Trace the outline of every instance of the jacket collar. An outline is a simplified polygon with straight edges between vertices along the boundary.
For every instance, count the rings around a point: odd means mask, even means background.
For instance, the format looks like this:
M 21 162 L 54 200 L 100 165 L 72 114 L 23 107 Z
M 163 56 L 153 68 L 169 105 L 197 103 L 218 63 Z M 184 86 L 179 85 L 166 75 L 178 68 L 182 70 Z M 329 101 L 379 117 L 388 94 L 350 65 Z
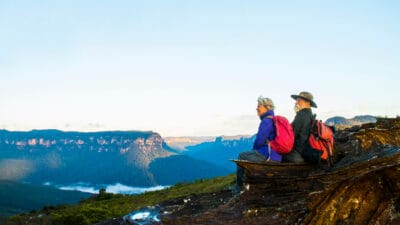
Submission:
M 311 111 L 311 108 L 305 108 L 300 110 L 297 112 L 304 111 Z
M 268 111 L 260 116 L 260 118 L 262 121 L 265 117 L 270 116 L 274 116 L 274 111 L 270 110 L 268 110 Z

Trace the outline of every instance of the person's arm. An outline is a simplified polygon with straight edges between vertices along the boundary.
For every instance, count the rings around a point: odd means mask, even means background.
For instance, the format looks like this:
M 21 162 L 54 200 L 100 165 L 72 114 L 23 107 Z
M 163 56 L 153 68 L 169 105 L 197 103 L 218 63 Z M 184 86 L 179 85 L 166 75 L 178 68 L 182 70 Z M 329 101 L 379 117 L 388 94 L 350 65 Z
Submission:
M 300 110 L 296 115 L 292 123 L 291 123 L 293 130 L 295 134 L 295 136 L 300 135 L 306 127 L 307 121 L 311 121 L 310 120 L 309 110 Z
M 271 119 L 266 119 L 262 120 L 259 126 L 255 141 L 254 142 L 253 149 L 258 149 L 265 145 L 265 143 L 268 137 L 271 137 L 273 130 L 273 123 Z
M 295 140 L 294 144 L 293 149 L 301 153 L 303 152 L 304 144 L 307 138 L 304 133 L 305 126 L 305 122 L 307 121 L 306 117 L 307 115 L 306 111 L 299 111 L 296 115 L 292 123 L 293 131 L 294 129 Z
M 296 136 L 300 133 L 304 117 L 303 119 L 300 111 L 299 113 L 297 113 L 292 123 L 291 123 L 295 136 Z

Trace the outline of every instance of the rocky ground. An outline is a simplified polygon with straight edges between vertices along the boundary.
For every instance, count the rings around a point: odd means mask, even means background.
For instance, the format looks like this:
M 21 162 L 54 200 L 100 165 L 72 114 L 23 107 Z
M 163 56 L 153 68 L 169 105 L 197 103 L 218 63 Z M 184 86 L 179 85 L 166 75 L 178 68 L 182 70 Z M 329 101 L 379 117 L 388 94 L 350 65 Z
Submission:
M 160 203 L 156 206 L 143 209 L 141 214 L 133 213 L 122 218 L 117 218 L 99 223 L 103 225 L 120 224 L 215 224 L 349 224 L 359 225 L 364 224 L 400 224 L 400 119 L 378 119 L 377 124 L 367 124 L 337 132 L 335 136 L 336 143 L 335 160 L 335 166 L 329 170 L 324 166 L 317 168 L 307 165 L 286 164 L 272 165 L 268 167 L 264 165 L 237 162 L 246 169 L 246 180 L 249 185 L 249 189 L 239 194 L 234 194 L 229 190 L 206 194 L 189 196 Z

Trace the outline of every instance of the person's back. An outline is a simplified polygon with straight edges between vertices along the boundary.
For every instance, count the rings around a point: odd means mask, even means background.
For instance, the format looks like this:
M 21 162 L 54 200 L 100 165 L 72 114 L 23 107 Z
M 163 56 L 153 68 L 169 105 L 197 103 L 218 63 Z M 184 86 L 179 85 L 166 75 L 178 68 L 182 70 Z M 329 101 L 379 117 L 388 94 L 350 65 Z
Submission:
M 299 153 L 305 161 L 310 161 L 306 159 L 309 158 L 304 154 L 306 150 L 305 149 L 309 147 L 308 141 L 310 133 L 312 118 L 313 114 L 311 108 L 304 108 L 297 112 L 297 113 L 292 123 L 291 124 L 293 128 L 295 139 L 294 146 L 292 151 L 295 151 Z
M 312 94 L 308 92 L 302 92 L 297 95 L 291 95 L 292 98 L 296 100 L 295 107 L 296 115 L 292 123 L 295 139 L 294 146 L 292 150 L 289 154 L 283 155 L 282 162 L 313 162 L 309 155 L 309 151 L 310 147 L 308 141 L 310 133 L 312 119 L 313 115 L 311 108 L 312 107 L 318 108 L 316 104 L 313 100 Z

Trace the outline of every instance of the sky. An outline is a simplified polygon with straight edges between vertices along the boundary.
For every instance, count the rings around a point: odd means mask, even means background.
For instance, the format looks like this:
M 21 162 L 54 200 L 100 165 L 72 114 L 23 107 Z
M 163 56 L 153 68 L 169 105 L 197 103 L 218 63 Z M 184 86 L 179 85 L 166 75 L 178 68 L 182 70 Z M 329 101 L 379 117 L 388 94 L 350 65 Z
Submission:
M 353 117 L 357 115 L 394 116 L 400 115 L 400 1 L 353 1 L 343 0 L 333 1 L 205 0 L 145 0 L 84 0 L 0 0 L 0 130 L 58 129 L 66 131 L 132 130 L 155 131 L 164 136 L 206 136 L 252 134 L 257 132 L 259 121 L 255 111 L 259 95 L 271 98 L 276 106 L 275 113 L 287 117 L 290 122 L 294 117 L 292 94 L 307 91 L 312 93 L 319 108 L 313 110 L 321 120 L 325 120 L 333 116 Z

